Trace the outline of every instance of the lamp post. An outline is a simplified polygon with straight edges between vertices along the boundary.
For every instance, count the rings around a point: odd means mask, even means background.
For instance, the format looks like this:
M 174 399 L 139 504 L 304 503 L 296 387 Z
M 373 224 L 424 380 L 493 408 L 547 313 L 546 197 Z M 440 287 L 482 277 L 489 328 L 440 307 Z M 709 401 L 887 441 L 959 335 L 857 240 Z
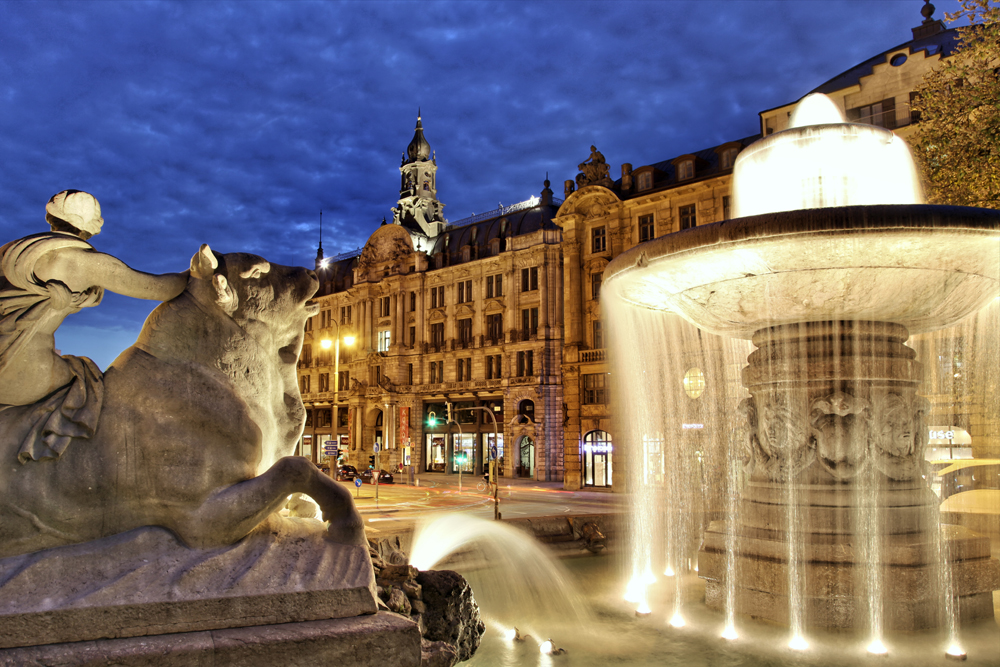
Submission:
M 336 319 L 332 321 L 336 328 L 336 334 L 333 341 L 327 338 L 321 339 L 321 347 L 328 350 L 332 346 L 334 350 L 335 363 L 332 420 L 332 432 L 339 456 L 339 451 L 341 443 L 338 430 L 339 426 L 338 412 L 339 377 L 340 343 L 339 323 Z M 338 461 L 334 460 L 330 466 L 330 476 L 335 479 L 336 478 L 335 467 Z M 344 337 L 345 344 L 349 346 L 353 344 L 355 340 L 354 336 L 349 335 Z

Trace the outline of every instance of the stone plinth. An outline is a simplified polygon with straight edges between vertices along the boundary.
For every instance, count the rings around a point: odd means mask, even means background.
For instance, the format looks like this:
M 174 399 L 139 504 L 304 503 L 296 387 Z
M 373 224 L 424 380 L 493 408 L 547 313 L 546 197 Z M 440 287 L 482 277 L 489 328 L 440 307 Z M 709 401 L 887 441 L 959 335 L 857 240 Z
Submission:
M 122 667 L 273 667 L 277 665 L 295 665 L 299 667 L 328 667 L 332 665 L 349 665 L 361 667 L 416 667 L 421 664 L 421 638 L 416 624 L 397 615 L 383 612 L 378 614 L 352 618 L 252 626 L 239 628 L 44 645 L 0 650 L 0 667 L 11 667 L 29 664 L 73 666 L 111 664 Z
M 318 520 L 272 518 L 235 545 L 213 549 L 192 549 L 180 543 L 170 532 L 158 527 L 146 527 L 100 540 L 0 560 L 0 648 L 159 635 L 370 615 L 377 612 L 374 575 L 367 546 L 335 544 L 327 539 Z

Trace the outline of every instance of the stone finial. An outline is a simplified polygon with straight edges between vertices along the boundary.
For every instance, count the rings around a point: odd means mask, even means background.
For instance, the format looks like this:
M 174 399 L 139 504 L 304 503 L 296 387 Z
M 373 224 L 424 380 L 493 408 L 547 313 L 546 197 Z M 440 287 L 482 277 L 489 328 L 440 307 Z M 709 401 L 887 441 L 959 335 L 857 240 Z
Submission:
M 925 4 L 921 9 L 921 14 L 924 18 L 925 23 L 932 21 L 933 19 L 931 18 L 935 10 L 936 9 L 934 5 L 930 3 L 930 0 L 924 0 Z
M 568 198 L 575 190 L 575 182 L 572 180 L 566 180 L 564 183 L 564 195 Z

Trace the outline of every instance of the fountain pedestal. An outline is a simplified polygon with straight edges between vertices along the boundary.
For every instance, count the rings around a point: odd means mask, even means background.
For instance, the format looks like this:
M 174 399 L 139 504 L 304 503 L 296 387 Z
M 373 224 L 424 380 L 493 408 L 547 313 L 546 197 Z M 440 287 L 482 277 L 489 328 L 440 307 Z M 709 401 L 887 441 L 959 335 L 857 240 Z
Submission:
M 880 606 L 885 628 L 915 631 L 941 625 L 942 553 L 949 558 L 959 614 L 965 621 L 993 616 L 992 590 L 1000 586 L 1000 567 L 991 557 L 988 539 L 952 525 L 939 537 L 938 499 L 926 485 L 923 455 L 927 434 L 923 416 L 929 404 L 915 393 L 922 373 L 914 351 L 904 344 L 909 332 L 899 324 L 867 321 L 829 321 L 775 326 L 756 332 L 752 340 L 759 348 L 750 355 L 742 378 L 752 397 L 740 404 L 744 422 L 742 445 L 745 468 L 752 474 L 741 495 L 738 519 L 710 525 L 699 555 L 699 573 L 705 580 L 708 606 L 721 609 L 726 606 L 728 577 L 736 574 L 732 601 L 737 612 L 788 623 L 792 607 L 799 604 L 805 625 L 844 628 L 865 625 L 872 604 Z M 727 544 L 735 544 L 735 569 L 726 558 Z

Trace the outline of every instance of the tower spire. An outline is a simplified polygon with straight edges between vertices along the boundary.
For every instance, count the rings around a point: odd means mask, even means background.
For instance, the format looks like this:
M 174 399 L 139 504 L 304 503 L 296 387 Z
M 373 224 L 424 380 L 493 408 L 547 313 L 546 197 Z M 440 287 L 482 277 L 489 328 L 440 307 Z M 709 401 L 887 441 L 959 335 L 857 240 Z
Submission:
M 322 243 L 322 208 L 320 212 L 319 244 L 318 247 L 316 259 L 316 265 L 317 269 L 320 268 L 321 263 L 324 258 Z

